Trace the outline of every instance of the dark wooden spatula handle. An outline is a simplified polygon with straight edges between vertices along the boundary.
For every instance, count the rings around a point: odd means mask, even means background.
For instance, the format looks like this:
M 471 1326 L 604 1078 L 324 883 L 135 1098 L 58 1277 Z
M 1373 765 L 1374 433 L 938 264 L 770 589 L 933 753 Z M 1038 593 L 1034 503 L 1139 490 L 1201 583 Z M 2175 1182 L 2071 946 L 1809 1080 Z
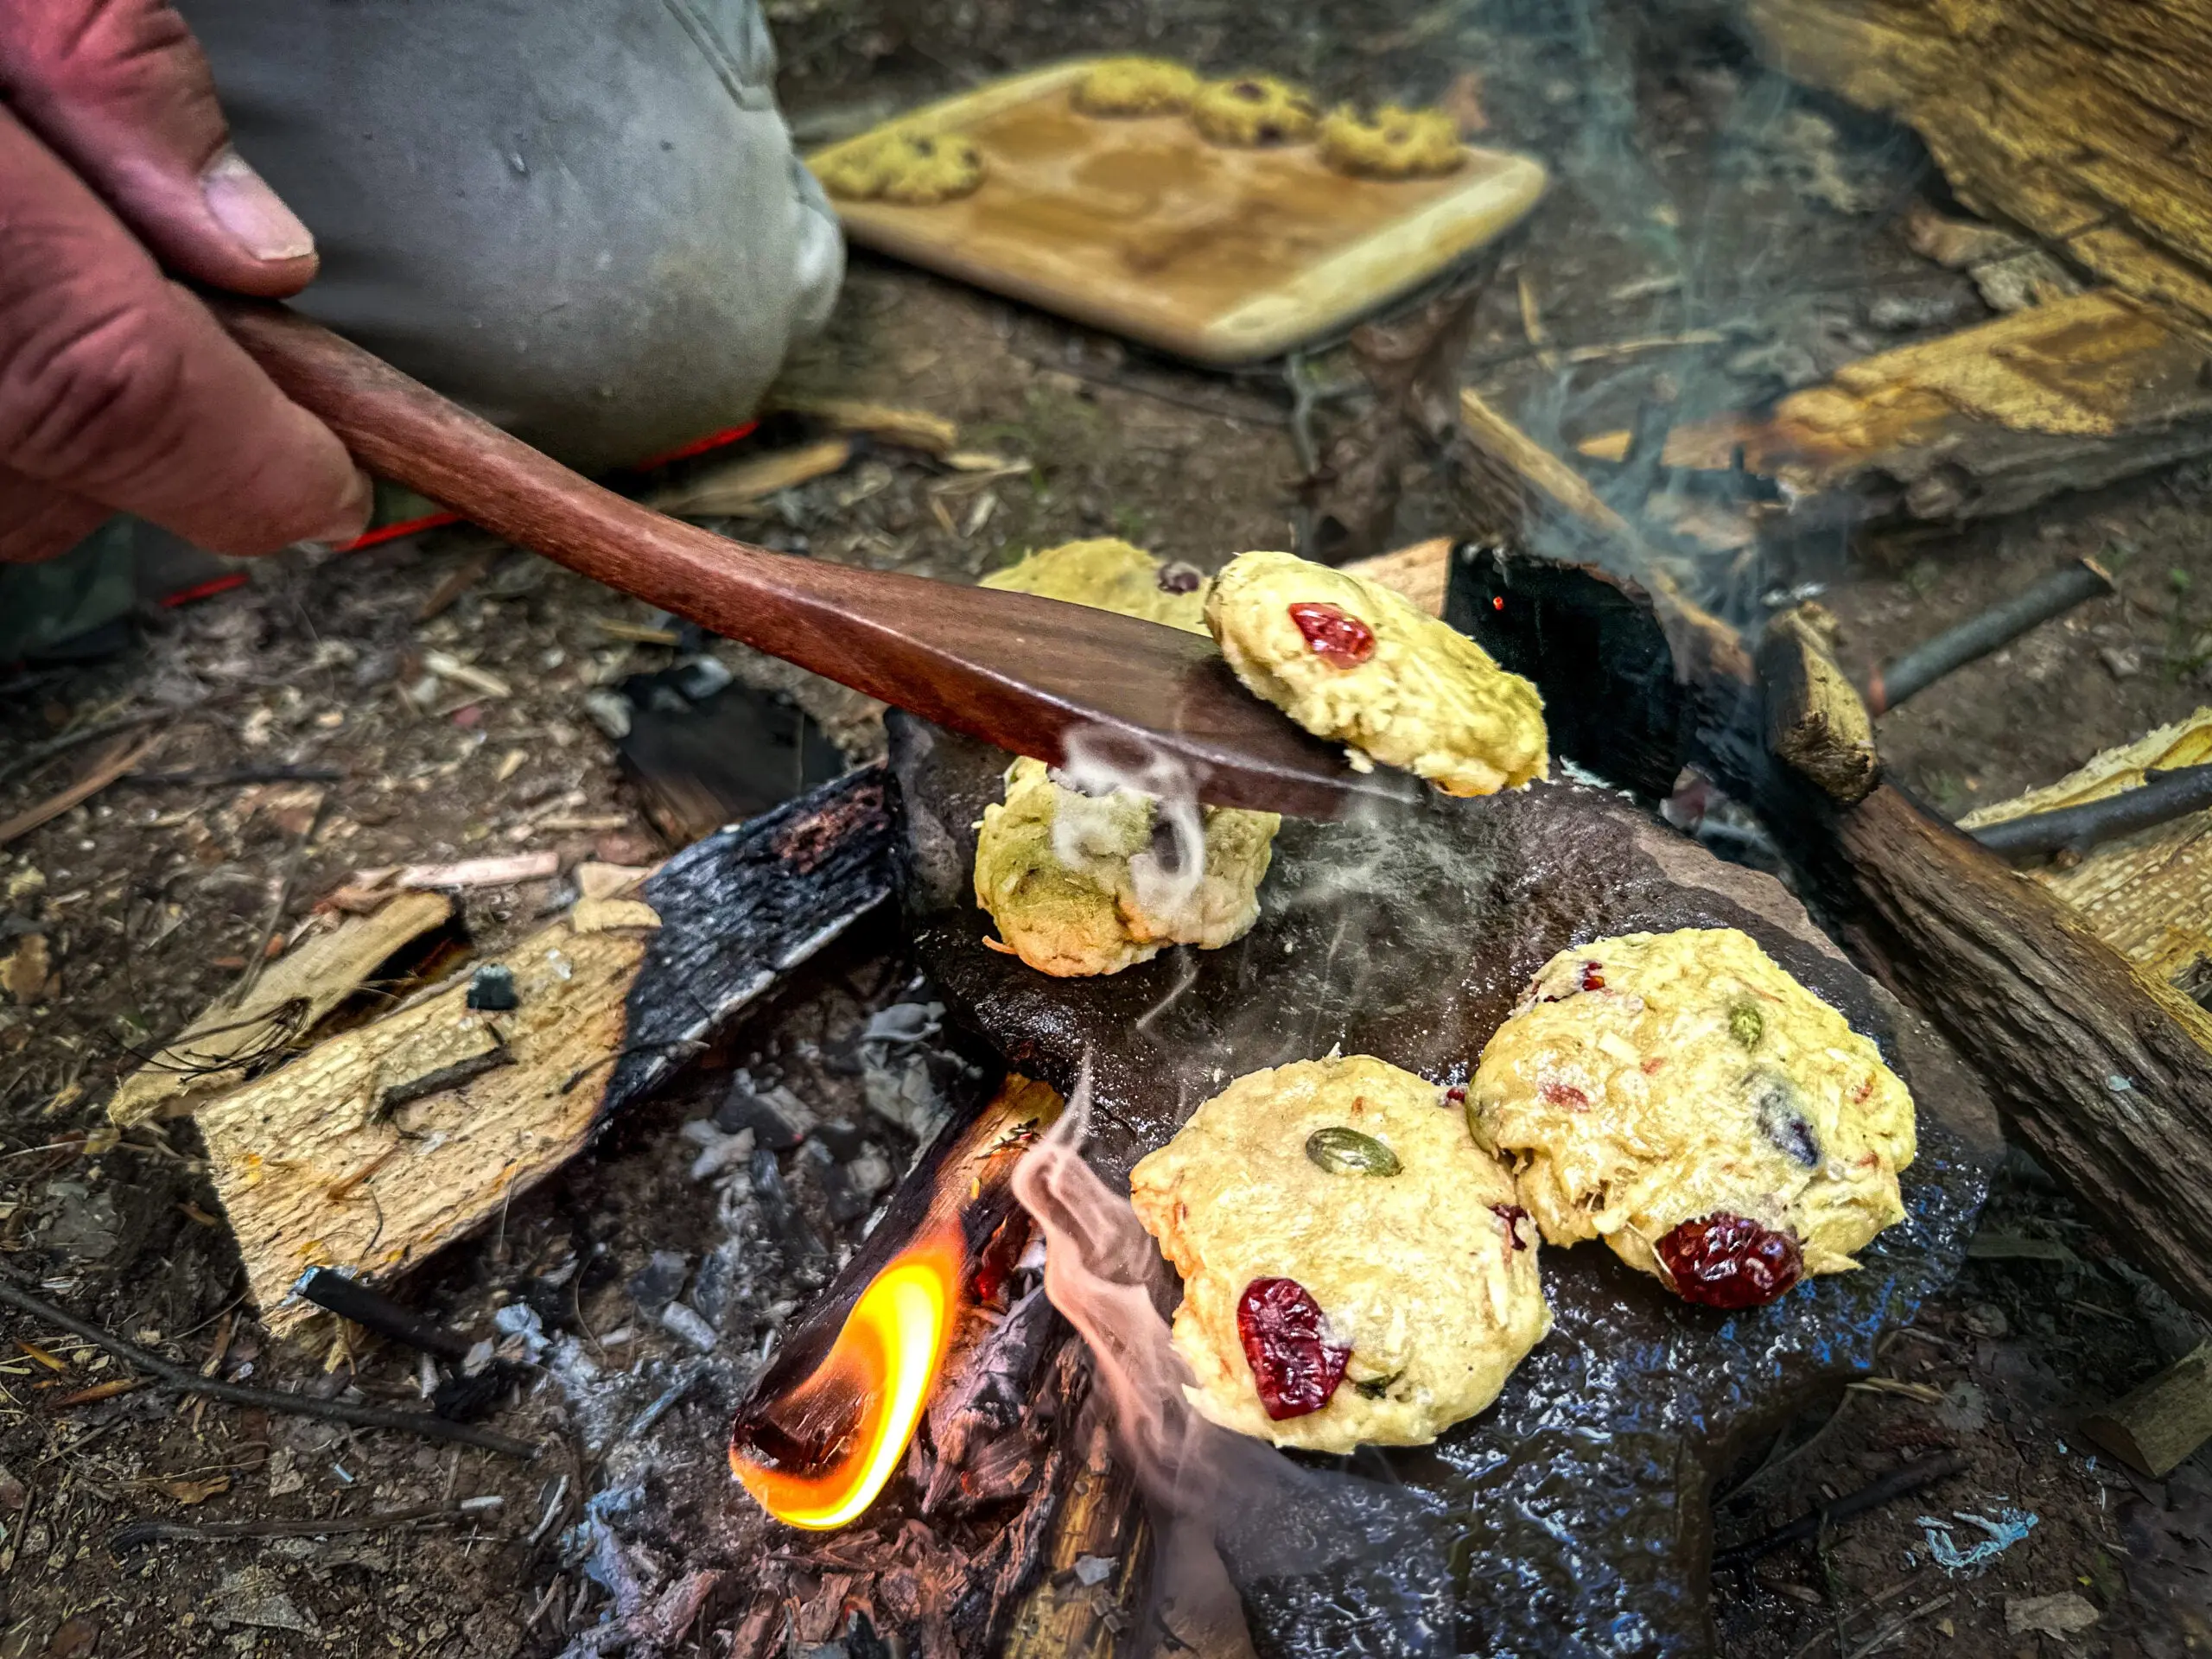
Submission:
M 215 315 L 289 397 L 327 423 L 368 471 L 405 486 L 508 540 L 655 606 L 939 723 L 1056 764 L 1065 760 L 1071 734 L 1082 730 L 1180 760 L 1203 801 L 1332 818 L 1354 798 L 1401 795 L 1403 779 L 1351 772 L 1340 751 L 1310 737 L 1239 688 L 1210 640 L 1148 622 L 1053 601 L 803 559 L 738 543 L 662 515 L 597 486 L 313 322 L 282 307 L 209 296 Z

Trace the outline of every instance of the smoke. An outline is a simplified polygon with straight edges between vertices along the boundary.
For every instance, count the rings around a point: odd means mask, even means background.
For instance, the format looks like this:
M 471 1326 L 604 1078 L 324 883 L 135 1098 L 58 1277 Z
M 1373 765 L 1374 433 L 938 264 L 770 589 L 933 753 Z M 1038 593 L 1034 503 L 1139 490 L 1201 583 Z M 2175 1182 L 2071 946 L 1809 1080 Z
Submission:
M 1046 1294 L 1088 1344 L 1094 1359 L 1095 1399 L 1109 1414 L 1117 1448 L 1147 1497 L 1155 1534 L 1151 1647 L 1224 1656 L 1249 1654 L 1243 1593 L 1256 1586 L 1307 1581 L 1332 1569 L 1355 1569 L 1370 1587 L 1363 1638 L 1385 1635 L 1384 1652 L 1445 1652 L 1440 1608 L 1450 1576 L 1433 1539 L 1414 1535 L 1431 1513 L 1427 1502 L 1405 1491 L 1300 1465 L 1274 1450 L 1205 1421 L 1184 1393 L 1193 1376 L 1173 1347 L 1163 1307 L 1176 1292 L 1169 1273 L 1126 1197 L 1112 1191 L 1080 1156 L 1090 1123 L 1090 1087 L 1088 1064 L 1064 1114 L 1014 1170 L 1011 1186 L 1046 1241 Z M 1402 1592 L 1374 1591 L 1378 1564 Z M 1316 1651 L 1353 1650 L 1325 1641 Z
M 1148 798 L 1151 807 L 1151 843 L 1130 858 L 1129 868 L 1137 904 L 1147 917 L 1173 916 L 1195 896 L 1205 870 L 1204 820 L 1192 781 L 1182 762 L 1145 744 L 1097 729 L 1078 728 L 1067 734 L 1065 760 L 1052 775 L 1067 791 L 1053 814 L 1054 856 L 1071 868 L 1086 868 L 1094 860 L 1122 851 L 1122 835 L 1131 793 Z

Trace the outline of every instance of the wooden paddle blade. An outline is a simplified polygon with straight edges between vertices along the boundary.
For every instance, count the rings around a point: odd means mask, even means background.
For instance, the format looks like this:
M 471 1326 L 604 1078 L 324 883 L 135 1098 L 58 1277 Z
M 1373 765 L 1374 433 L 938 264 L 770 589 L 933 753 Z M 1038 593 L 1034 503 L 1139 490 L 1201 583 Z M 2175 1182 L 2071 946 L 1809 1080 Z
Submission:
M 736 542 L 668 518 L 596 485 L 283 306 L 203 295 L 211 309 L 289 397 L 325 421 L 366 468 L 437 502 L 505 539 L 701 626 L 1001 747 L 1063 765 L 1072 753 L 1178 769 L 1202 802 L 1319 818 L 1338 817 L 1356 801 L 1402 798 L 1416 788 L 1402 773 L 1356 772 L 1341 748 L 1313 737 L 1240 687 L 1210 640 L 1160 625 L 1050 600 L 806 560 Z

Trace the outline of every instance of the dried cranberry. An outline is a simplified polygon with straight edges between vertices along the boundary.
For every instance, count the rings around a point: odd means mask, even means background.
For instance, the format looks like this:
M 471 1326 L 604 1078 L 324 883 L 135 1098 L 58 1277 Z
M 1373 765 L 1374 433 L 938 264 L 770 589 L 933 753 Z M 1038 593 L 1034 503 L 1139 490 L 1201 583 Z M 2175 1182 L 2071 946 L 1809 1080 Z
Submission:
M 1251 1281 L 1238 1300 L 1238 1332 L 1263 1407 L 1271 1419 L 1279 1421 L 1313 1413 L 1326 1406 L 1343 1379 L 1351 1351 L 1325 1340 L 1322 1312 L 1310 1294 L 1292 1278 L 1273 1277 Z
M 1452 1104 L 1462 1104 L 1466 1101 L 1468 1091 L 1465 1085 L 1453 1085 L 1446 1088 L 1445 1094 L 1446 1100 Z
M 1313 651 L 1336 667 L 1348 669 L 1363 664 L 1373 655 L 1376 643 L 1374 632 L 1366 624 L 1332 603 L 1304 602 L 1288 606 L 1288 613 Z
M 1504 1224 L 1514 1250 L 1517 1252 L 1528 1248 L 1518 1230 L 1518 1223 L 1528 1219 L 1528 1213 L 1524 1208 L 1515 1205 L 1494 1205 L 1489 1207 Z
M 1602 964 L 1595 962 L 1586 962 L 1582 964 L 1580 974 L 1580 989 L 1586 993 L 1605 989 L 1605 982 L 1601 970 Z
M 1688 1302 L 1727 1310 L 1748 1308 L 1772 1302 L 1797 1283 L 1803 1272 L 1802 1252 L 1795 1238 L 1742 1217 L 1723 1212 L 1681 1224 L 1660 1240 L 1656 1253 L 1677 1294 Z
M 1588 1096 L 1579 1088 L 1553 1080 L 1547 1080 L 1539 1086 L 1539 1095 L 1545 1103 L 1577 1111 L 1587 1110 L 1591 1103 Z

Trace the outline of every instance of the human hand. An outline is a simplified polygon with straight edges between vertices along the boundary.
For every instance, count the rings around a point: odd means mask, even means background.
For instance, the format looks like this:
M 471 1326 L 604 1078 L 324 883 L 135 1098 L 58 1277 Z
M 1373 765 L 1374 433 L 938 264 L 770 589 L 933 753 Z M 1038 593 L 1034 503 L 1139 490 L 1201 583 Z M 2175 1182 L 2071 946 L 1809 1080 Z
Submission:
M 317 264 L 311 234 L 232 148 L 207 62 L 181 16 L 163 0 L 0 0 L 0 562 L 39 559 L 64 551 L 116 511 L 137 513 L 210 550 L 240 555 L 271 552 L 299 539 L 345 540 L 359 532 L 372 505 L 369 483 L 326 426 L 284 397 L 192 296 L 162 272 L 253 297 L 283 297 L 306 286 Z

